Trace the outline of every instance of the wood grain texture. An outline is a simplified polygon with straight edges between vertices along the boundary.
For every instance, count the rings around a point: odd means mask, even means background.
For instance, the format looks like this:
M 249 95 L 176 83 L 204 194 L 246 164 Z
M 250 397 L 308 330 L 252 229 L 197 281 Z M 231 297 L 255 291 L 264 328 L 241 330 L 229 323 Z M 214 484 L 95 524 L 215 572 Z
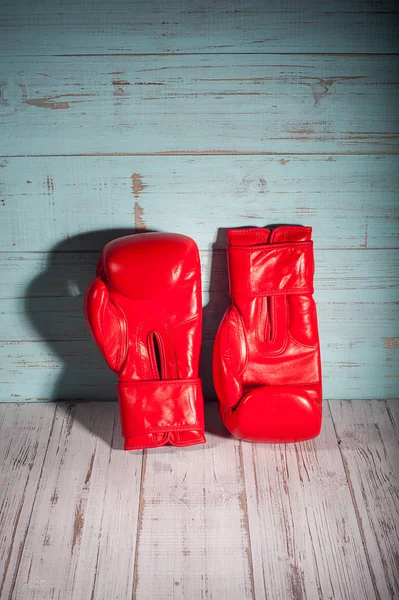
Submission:
M 337 363 L 337 368 L 346 364 L 353 368 L 371 365 L 375 361 L 382 369 L 378 381 L 384 386 L 383 375 L 393 375 L 397 366 L 399 333 L 398 326 L 398 306 L 394 303 L 385 303 L 377 304 L 336 302 L 336 303 L 318 303 L 319 325 L 324 362 Z M 0 310 L 5 324 L 1 333 L 6 339 L 0 340 L 1 345 L 11 342 L 31 345 L 33 353 L 42 350 L 46 344 L 51 345 L 56 342 L 68 342 L 75 343 L 78 352 L 78 342 L 91 342 L 85 321 L 83 309 L 83 297 L 78 298 L 34 299 L 26 306 L 24 301 L 0 300 Z M 223 301 L 218 300 L 204 306 L 204 315 L 203 340 L 211 345 L 226 307 L 227 299 Z M 18 360 L 11 362 L 11 355 L 3 371 L 21 364 Z M 82 347 L 82 357 L 86 353 Z M 380 364 L 385 361 L 385 366 Z M 359 380 L 358 385 L 363 385 Z
M 128 233 L 131 228 L 177 231 L 193 236 L 201 249 L 224 248 L 226 241 L 225 228 L 250 225 L 255 226 L 277 223 L 300 223 L 313 226 L 316 251 L 323 248 L 398 248 L 399 178 L 396 156 L 344 156 L 283 155 L 265 156 L 74 157 L 0 158 L 0 208 L 1 222 L 0 251 L 48 251 L 100 250 L 108 239 Z
M 20 565 L 21 557 L 31 522 L 32 511 L 36 498 L 38 483 L 47 453 L 49 435 L 52 431 L 55 409 L 55 405 L 48 405 L 44 406 L 19 404 L 9 405 L 0 405 L 0 553 L 0 598 L 10 598 L 17 572 Z
M 398 307 L 396 303 L 349 303 L 341 302 L 318 304 L 318 315 L 322 344 L 327 352 L 330 348 L 332 354 L 324 356 L 327 361 L 334 356 L 333 351 L 336 349 L 344 365 L 345 359 L 366 357 L 368 352 L 381 348 L 382 352 L 381 358 L 397 356 L 397 341 L 399 333 L 397 325 Z M 20 311 L 15 310 L 15 301 L 0 301 L 0 307 L 5 317 L 4 343 L 12 342 L 30 344 L 42 342 L 45 334 L 47 343 L 62 342 L 85 342 L 91 340 L 86 327 L 83 310 L 83 297 L 73 299 L 32 299 L 27 311 L 22 305 Z M 224 307 L 213 303 L 212 307 L 205 306 L 204 341 L 213 342 L 222 314 Z M 396 365 L 386 365 L 391 368 Z M 369 346 L 364 345 L 368 342 Z
M 394 153 L 398 151 L 397 82 L 396 60 L 389 56 L 281 55 L 243 55 L 128 56 L 108 57 L 11 57 L 2 63 L 0 117 L 3 127 L 0 156 L 92 154 L 177 153 L 326 153 Z
M 397 435 L 385 402 L 360 403 L 340 402 L 330 404 L 339 445 L 357 515 L 358 522 L 375 586 L 380 598 L 397 598 L 399 594 L 399 573 L 398 558 L 399 536 L 398 477 L 399 471 Z
M 373 585 L 347 482 L 327 404 L 325 404 L 322 433 L 318 439 L 300 444 L 270 445 L 243 443 L 243 451 L 248 501 L 248 510 L 251 539 L 256 599 L 271 598 L 291 600 L 325 598 L 375 598 Z
M 163 600 L 167 598 L 181 599 L 190 598 L 245 600 L 254 598 L 251 552 L 248 528 L 247 504 L 240 442 L 227 437 L 215 409 L 207 420 L 207 445 L 185 449 L 168 447 L 154 451 L 147 451 L 142 491 L 137 554 L 137 578 L 134 597 L 141 600 Z
M 318 307 L 323 369 L 323 396 L 328 399 L 340 399 L 345 395 L 355 399 L 395 398 L 399 397 L 397 365 L 398 361 L 398 321 L 396 304 L 322 304 Z M 75 313 L 81 326 L 80 339 L 21 341 L 3 341 L 0 345 L 0 380 L 2 384 L 1 401 L 45 401 L 59 399 L 107 400 L 116 398 L 116 376 L 109 369 L 89 335 L 80 310 Z M 212 310 L 205 306 L 205 338 L 202 345 L 202 358 L 201 367 L 205 398 L 214 398 L 211 367 L 214 333 L 222 315 L 220 308 L 213 306 Z M 46 318 L 35 322 L 49 332 L 50 316 L 46 310 Z M 68 313 L 72 323 L 74 313 Z M 64 331 L 69 331 L 67 325 Z
M 84 4 L 69 0 L 67 8 L 62 1 L 41 0 L 40 4 L 24 0 L 5 0 L 2 4 L 2 15 L 0 31 L 0 49 L 3 54 L 40 55 L 58 54 L 167 53 L 198 52 L 202 53 L 323 52 L 397 52 L 395 31 L 396 5 L 392 0 L 381 0 L 378 4 L 357 0 L 349 4 L 343 0 L 328 4 L 311 1 L 296 3 L 285 0 L 273 0 L 266 3 L 259 0 L 225 0 L 215 3 L 211 1 L 180 0 L 169 3 L 141 0 L 134 2 L 134 7 L 126 0 L 113 1 L 112 6 L 103 1 L 88 0 Z
M 14 307 L 16 313 L 22 311 L 22 302 L 26 302 L 32 310 L 35 310 L 35 300 L 39 308 L 41 300 L 54 301 L 55 305 L 63 299 L 71 302 L 71 308 L 84 293 L 89 282 L 93 277 L 100 254 L 100 250 L 93 252 L 0 252 L 0 268 L 6 280 L 6 285 L 0 286 L 0 300 L 19 300 Z M 315 296 L 318 302 L 394 302 L 398 295 L 398 266 L 399 255 L 398 251 L 381 249 L 377 251 L 352 250 L 349 254 L 347 249 L 324 250 L 316 248 Z M 213 251 L 201 251 L 202 282 L 205 304 L 208 300 L 210 295 L 217 294 L 223 297 L 228 293 L 227 268 L 225 250 L 217 249 Z M 0 338 L 7 339 L 4 329 Z M 107 236 L 111 238 L 114 234 L 110 229 Z
M 316 288 L 322 341 L 325 395 L 329 398 L 398 397 L 397 253 L 398 245 L 398 136 L 396 30 L 397 7 L 392 0 L 322 3 L 281 0 L 208 1 L 178 0 L 172 3 L 138 0 L 133 7 L 127 0 L 78 2 L 5 0 L 0 10 L 0 157 L 0 266 L 3 277 L 0 298 L 2 400 L 97 399 L 115 397 L 114 377 L 102 362 L 87 332 L 82 313 L 82 295 L 92 275 L 99 251 L 109 239 L 138 230 L 167 230 L 189 234 L 199 243 L 203 264 L 204 294 L 204 337 L 202 367 L 206 396 L 214 396 L 211 374 L 212 341 L 228 300 L 225 257 L 226 227 L 298 222 L 313 226 L 316 252 Z
M 14 253 L 0 253 L 0 267 L 7 276 L 8 285 L 1 291 L 11 296 L 0 299 L 0 313 L 2 318 L 0 376 L 3 385 L 1 401 L 64 399 L 107 399 L 115 397 L 114 377 L 103 361 L 89 335 L 83 313 L 83 294 L 95 271 L 98 252 Z M 397 397 L 399 393 L 397 372 L 399 329 L 397 296 L 398 286 L 397 250 L 333 250 L 320 250 L 317 254 L 316 294 L 322 350 L 325 398 L 340 398 L 344 395 L 359 398 Z M 214 337 L 228 303 L 228 285 L 224 251 L 216 250 L 213 254 L 209 251 L 201 251 L 204 295 L 204 313 L 202 368 L 206 397 L 214 397 L 211 369 L 211 356 Z
M 133 586 L 134 552 L 137 529 L 138 501 L 140 485 L 142 453 L 129 454 L 123 452 L 116 405 L 109 403 L 92 405 L 59 405 L 57 412 L 28 533 L 22 555 L 20 568 L 16 577 L 13 598 L 39 598 L 44 600 L 58 598 L 131 598 Z
M 333 419 L 326 402 L 322 434 L 315 440 L 298 444 L 270 445 L 242 443 L 226 434 L 213 404 L 206 407 L 206 445 L 184 449 L 164 447 L 143 452 L 123 452 L 116 403 L 0 405 L 1 516 L 2 598 L 13 600 L 68 600 L 72 598 L 153 600 L 216 599 L 339 600 L 397 598 L 398 570 L 396 555 L 398 544 L 398 472 L 397 402 L 330 402 Z

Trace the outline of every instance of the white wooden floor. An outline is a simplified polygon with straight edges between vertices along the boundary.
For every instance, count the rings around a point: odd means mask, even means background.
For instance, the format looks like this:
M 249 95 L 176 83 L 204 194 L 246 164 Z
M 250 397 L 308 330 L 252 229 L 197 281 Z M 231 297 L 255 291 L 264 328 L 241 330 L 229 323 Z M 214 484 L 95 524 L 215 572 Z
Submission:
M 324 423 L 321 437 L 308 443 L 270 446 L 245 444 L 226 436 L 213 404 L 207 406 L 208 445 L 186 449 L 166 448 L 142 452 L 123 453 L 116 403 L 62 404 L 0 404 L 1 515 L 0 520 L 0 599 L 122 600 L 213 599 L 221 600 L 270 599 L 274 600 L 399 598 L 398 486 L 399 455 L 398 444 L 399 402 L 371 401 L 336 401 L 324 404 Z

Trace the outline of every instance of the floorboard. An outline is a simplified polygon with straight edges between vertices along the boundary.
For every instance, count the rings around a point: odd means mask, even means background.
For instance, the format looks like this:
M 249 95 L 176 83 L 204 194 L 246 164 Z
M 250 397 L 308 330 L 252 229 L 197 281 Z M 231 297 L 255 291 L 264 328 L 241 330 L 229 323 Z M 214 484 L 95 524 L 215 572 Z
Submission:
M 129 155 L 266 154 L 286 153 L 293 154 L 398 154 L 399 140 L 395 90 L 397 78 L 396 63 L 393 56 L 298 55 L 246 54 L 239 57 L 233 54 L 213 55 L 194 54 L 159 56 L 49 56 L 11 57 L 5 61 L 2 70 L 3 85 L 0 118 L 4 124 L 0 147 L 1 156 Z M 47 220 L 52 223 L 53 209 L 50 203 L 47 210 Z
M 259 445 L 243 443 L 246 483 L 249 502 L 249 517 L 255 578 L 256 598 L 300 599 L 327 598 L 375 598 L 373 586 L 347 483 L 346 477 L 327 404 L 324 404 L 324 421 L 321 435 L 315 440 L 299 444 L 275 445 Z
M 398 548 L 399 505 L 398 500 L 398 405 L 397 401 L 325 401 L 323 431 L 315 441 L 285 445 L 255 445 L 232 439 L 221 425 L 214 402 L 206 405 L 207 444 L 186 449 L 166 447 L 149 451 L 123 452 L 117 403 L 7 403 L 0 405 L 0 459 L 1 471 L 0 564 L 1 600 L 65 600 L 85 598 L 92 600 L 222 599 L 234 600 L 393 599 L 399 597 Z
M 394 599 L 399 597 L 398 559 L 399 539 L 399 507 L 398 498 L 399 494 L 398 481 L 399 467 L 397 438 L 385 401 L 360 402 L 330 402 L 330 404 L 340 449 L 364 545 L 378 597 L 382 599 Z
M 134 549 L 136 535 L 141 466 L 141 452 L 130 456 L 120 451 L 122 445 L 116 426 L 116 405 L 111 403 L 59 405 L 32 515 L 12 598 L 30 599 L 128 598 L 132 594 Z
M 52 429 L 55 410 L 55 405 L 0 404 L 0 594 L 0 598 L 9 598 L 14 585 L 15 579 L 21 560 L 21 555 L 31 523 L 31 517 L 43 464 L 47 454 L 49 436 Z
M 137 557 L 135 599 L 162 600 L 166 598 L 204 598 L 218 600 L 248 600 L 253 598 L 253 581 L 242 458 L 240 442 L 227 437 L 215 414 L 210 414 L 208 421 L 207 445 L 185 449 L 165 448 L 147 452 L 143 482 Z M 156 577 L 148 577 L 151 572 Z

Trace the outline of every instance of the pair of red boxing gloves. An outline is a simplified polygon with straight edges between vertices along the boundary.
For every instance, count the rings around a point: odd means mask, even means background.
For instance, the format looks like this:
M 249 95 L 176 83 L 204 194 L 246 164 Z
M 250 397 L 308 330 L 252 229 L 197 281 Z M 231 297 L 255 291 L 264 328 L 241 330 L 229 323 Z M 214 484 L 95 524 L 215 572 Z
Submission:
M 202 305 L 200 259 L 196 242 L 187 236 L 167 233 L 143 233 L 116 239 L 106 245 L 98 262 L 96 277 L 89 286 L 85 298 L 85 311 L 90 330 L 110 368 L 119 375 L 118 392 L 122 431 L 126 450 L 156 447 L 169 443 L 175 446 L 188 446 L 205 442 L 203 398 L 199 370 L 202 329 Z M 239 439 L 255 442 L 284 443 L 309 439 L 318 435 L 321 425 L 321 368 L 316 309 L 313 297 L 314 258 L 310 227 L 280 226 L 272 230 L 261 228 L 233 229 L 228 231 L 228 260 L 231 303 L 219 328 L 214 345 L 213 368 L 214 383 L 220 403 L 220 414 L 228 430 Z

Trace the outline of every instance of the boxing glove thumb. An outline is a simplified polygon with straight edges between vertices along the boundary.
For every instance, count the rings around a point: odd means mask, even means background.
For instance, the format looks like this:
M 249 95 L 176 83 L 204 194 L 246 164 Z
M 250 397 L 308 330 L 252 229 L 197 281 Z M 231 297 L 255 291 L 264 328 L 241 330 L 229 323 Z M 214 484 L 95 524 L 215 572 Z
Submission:
M 219 328 L 218 334 L 215 340 L 213 356 L 213 365 L 214 383 L 217 395 L 221 404 L 226 407 L 233 408 L 238 404 L 242 396 L 242 388 L 240 376 L 245 365 L 246 354 L 245 345 L 245 333 L 241 321 L 241 317 L 236 307 L 232 304 L 226 312 Z
M 90 284 L 85 295 L 85 312 L 87 317 L 87 321 L 92 335 L 109 366 L 113 371 L 118 373 L 123 366 L 127 355 L 127 330 L 125 317 L 120 308 L 110 300 L 108 290 L 102 279 L 96 278 Z

